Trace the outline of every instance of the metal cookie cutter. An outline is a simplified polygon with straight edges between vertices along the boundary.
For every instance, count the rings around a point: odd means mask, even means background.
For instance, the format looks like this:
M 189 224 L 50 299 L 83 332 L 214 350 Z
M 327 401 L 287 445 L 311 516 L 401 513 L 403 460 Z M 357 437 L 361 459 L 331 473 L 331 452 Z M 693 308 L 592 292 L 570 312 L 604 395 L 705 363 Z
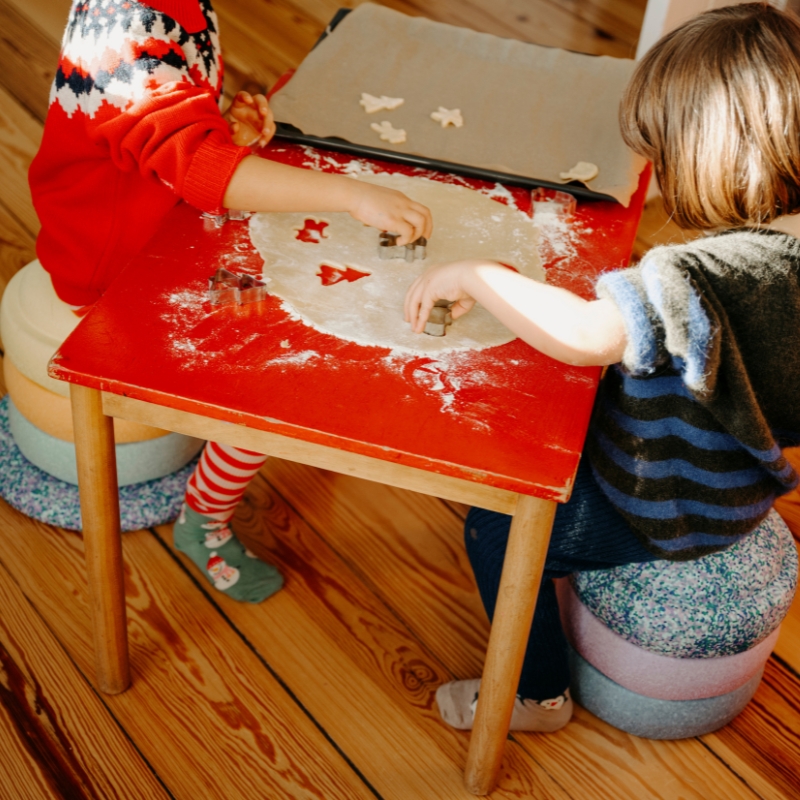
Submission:
M 224 268 L 219 268 L 215 274 L 208 279 L 208 298 L 210 303 L 214 305 L 226 305 L 239 303 L 240 285 L 240 277 Z
M 420 237 L 416 240 L 403 246 L 397 246 L 397 240 L 400 234 L 384 231 L 379 234 L 378 256 L 382 259 L 387 259 L 402 258 L 409 262 L 425 259 L 427 242 L 426 237 Z
M 202 216 L 204 228 L 207 231 L 212 231 L 222 227 L 228 219 L 228 214 L 224 213 L 221 215 L 216 215 L 205 212 L 200 216 Z
M 230 209 L 219 216 L 206 212 L 202 213 L 204 228 L 209 231 L 217 229 L 221 227 L 229 220 L 239 221 L 248 219 L 250 215 L 249 212 L 235 209 Z
M 437 300 L 431 311 L 428 319 L 424 328 L 424 333 L 434 336 L 445 336 L 447 327 L 452 323 L 452 319 L 451 310 L 452 302 L 445 300 Z
M 260 301 L 268 297 L 267 284 L 255 276 L 245 274 L 240 277 L 240 287 L 239 300 L 240 304 L 245 304 Z
M 265 299 L 268 295 L 266 282 L 248 274 L 238 275 L 224 268 L 219 268 L 215 274 L 208 279 L 208 299 L 211 304 L 218 305 L 247 304 Z

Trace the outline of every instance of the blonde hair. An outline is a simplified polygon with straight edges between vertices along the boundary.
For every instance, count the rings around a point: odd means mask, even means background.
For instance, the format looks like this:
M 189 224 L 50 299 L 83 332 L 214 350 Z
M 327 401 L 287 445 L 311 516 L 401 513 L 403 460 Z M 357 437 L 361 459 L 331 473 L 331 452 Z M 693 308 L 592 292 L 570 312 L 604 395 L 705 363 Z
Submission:
M 800 212 L 800 20 L 761 2 L 712 10 L 692 19 L 661 39 L 641 60 L 627 88 L 619 111 L 623 140 L 635 151 L 652 162 L 667 210 L 680 226 L 707 229 L 769 223 L 778 216 Z

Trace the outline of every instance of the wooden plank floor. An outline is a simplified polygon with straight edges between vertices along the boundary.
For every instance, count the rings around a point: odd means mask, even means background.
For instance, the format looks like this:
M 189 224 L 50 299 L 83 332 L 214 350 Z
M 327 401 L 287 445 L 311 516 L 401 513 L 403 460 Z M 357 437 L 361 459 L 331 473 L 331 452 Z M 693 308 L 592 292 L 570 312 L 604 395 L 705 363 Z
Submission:
M 464 509 L 455 504 L 273 459 L 255 480 L 235 520 L 251 548 L 280 566 L 287 578 L 285 590 L 258 607 L 239 605 L 207 590 L 203 577 L 172 547 L 170 526 L 125 534 L 124 547 L 133 687 L 115 698 L 96 694 L 90 683 L 92 650 L 80 536 L 31 521 L 0 501 L 0 800 L 23 798 L 320 798 L 324 800 L 376 797 L 397 800 L 466 798 L 460 782 L 468 737 L 440 723 L 432 695 L 442 681 L 479 675 L 488 629 L 460 539 Z M 581 709 L 567 729 L 551 736 L 513 735 L 495 797 L 600 800 L 611 798 L 800 798 L 800 604 L 796 603 L 756 698 L 739 718 L 717 734 L 679 742 L 652 742 L 622 734 Z M 27 189 L 26 170 L 39 142 L 68 0 L 0 0 L 0 289 L 33 256 L 38 224 Z M 593 53 L 632 56 L 643 14 L 643 0 L 387 0 L 392 8 L 501 35 Z M 303 58 L 341 2 L 337 0 L 217 0 L 229 77 L 226 92 L 268 85 Z M 682 237 L 654 201 L 645 212 L 635 254 L 657 243 Z

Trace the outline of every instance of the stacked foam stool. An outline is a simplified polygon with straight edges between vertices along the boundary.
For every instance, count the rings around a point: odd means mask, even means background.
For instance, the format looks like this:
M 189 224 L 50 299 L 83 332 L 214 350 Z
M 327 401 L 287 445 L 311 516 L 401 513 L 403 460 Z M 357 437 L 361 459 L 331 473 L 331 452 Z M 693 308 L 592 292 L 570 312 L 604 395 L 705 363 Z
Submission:
M 687 562 L 659 561 L 607 570 L 578 573 L 557 583 L 564 630 L 571 645 L 572 693 L 577 702 L 615 727 L 645 738 L 674 739 L 700 735 L 720 728 L 734 718 L 753 697 L 779 634 L 779 627 L 791 604 L 797 583 L 798 559 L 793 537 L 780 516 L 773 510 L 755 532 L 724 552 Z
M 0 306 L 0 332 L 5 350 L 4 373 L 8 394 L 0 403 L 0 493 L 8 502 L 30 516 L 67 528 L 80 529 L 80 520 L 74 440 L 68 384 L 48 377 L 47 364 L 55 351 L 81 320 L 79 316 L 56 296 L 49 276 L 36 260 L 19 271 L 8 284 Z M 163 523 L 177 516 L 193 460 L 203 446 L 203 441 L 136 423 L 114 419 L 123 531 Z

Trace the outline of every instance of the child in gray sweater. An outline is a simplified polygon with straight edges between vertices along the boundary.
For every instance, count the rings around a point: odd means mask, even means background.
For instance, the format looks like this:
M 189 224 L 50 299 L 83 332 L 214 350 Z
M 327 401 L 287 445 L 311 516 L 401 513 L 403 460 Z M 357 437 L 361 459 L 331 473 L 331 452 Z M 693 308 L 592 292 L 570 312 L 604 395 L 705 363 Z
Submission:
M 434 266 L 413 284 L 406 299 L 406 319 L 420 332 L 435 300 L 453 300 L 453 318 L 467 313 L 478 300 L 526 342 L 564 363 L 611 366 L 600 388 L 572 498 L 558 509 L 511 725 L 516 730 L 553 731 L 568 723 L 572 713 L 566 643 L 560 625 L 552 577 L 656 559 L 689 560 L 727 548 L 755 529 L 778 497 L 795 487 L 799 479 L 780 448 L 800 443 L 800 198 L 800 22 L 793 15 L 756 3 L 715 10 L 698 16 L 663 38 L 640 62 L 621 104 L 620 119 L 626 144 L 652 162 L 666 208 L 679 225 L 714 232 L 707 239 L 652 250 L 637 267 L 605 274 L 598 283 L 596 301 L 587 301 L 563 289 L 532 281 L 494 261 L 474 260 Z M 511 518 L 472 508 L 465 525 L 467 548 L 487 613 L 493 614 Z M 447 683 L 436 692 L 442 717 L 457 728 L 471 728 L 478 695 L 478 679 Z

